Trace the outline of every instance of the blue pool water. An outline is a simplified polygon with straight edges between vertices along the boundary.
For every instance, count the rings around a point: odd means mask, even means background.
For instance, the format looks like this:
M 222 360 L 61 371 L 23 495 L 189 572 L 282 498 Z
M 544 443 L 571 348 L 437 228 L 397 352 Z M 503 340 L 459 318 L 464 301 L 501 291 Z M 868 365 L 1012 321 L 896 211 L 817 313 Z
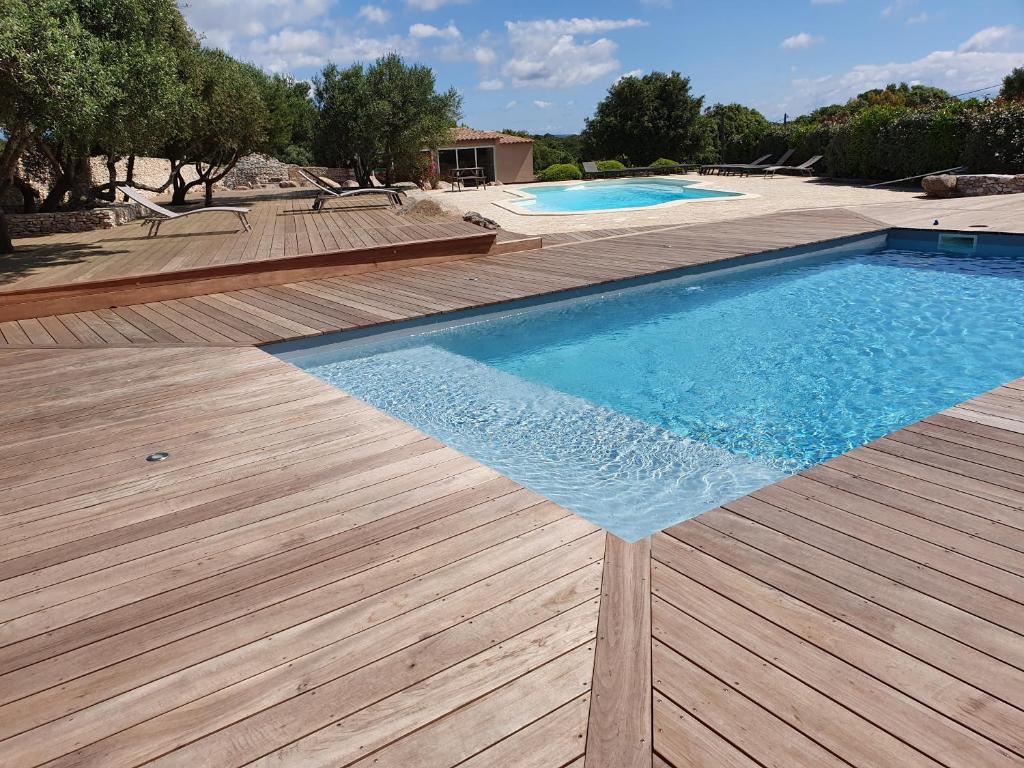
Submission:
M 417 427 L 627 539 L 634 540 L 859 445 L 1024 374 L 1024 251 L 1015 248 L 969 254 L 932 253 L 887 246 L 884 237 L 819 254 L 708 272 L 561 301 L 281 354 L 324 380 Z
M 512 207 L 527 213 L 573 213 L 605 210 L 642 208 L 674 201 L 732 197 L 739 195 L 738 193 L 699 188 L 690 181 L 648 178 L 594 181 L 565 185 L 541 185 L 521 187 L 517 190 L 532 195 L 534 199 L 511 202 Z

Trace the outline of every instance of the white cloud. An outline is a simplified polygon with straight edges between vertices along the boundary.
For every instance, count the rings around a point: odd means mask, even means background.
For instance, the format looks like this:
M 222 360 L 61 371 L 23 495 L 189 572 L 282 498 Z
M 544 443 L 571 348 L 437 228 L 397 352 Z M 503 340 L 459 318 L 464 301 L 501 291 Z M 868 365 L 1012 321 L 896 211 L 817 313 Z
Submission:
M 1011 41 L 1019 36 L 1015 26 L 992 26 L 981 30 L 973 35 L 958 48 L 960 53 L 984 51 Z
M 408 7 L 416 10 L 429 11 L 433 11 L 447 5 L 463 4 L 469 2 L 469 0 L 406 0 Z
M 610 19 L 578 18 L 574 17 L 570 19 L 552 19 L 522 22 L 505 22 L 506 28 L 511 32 L 516 32 L 521 34 L 560 35 L 594 34 L 628 28 L 649 26 L 647 22 L 634 18 L 616 20 Z
M 509 110 L 513 109 L 518 106 L 518 101 L 514 100 L 510 100 L 512 101 L 507 102 L 505 106 L 505 110 Z
M 646 22 L 633 18 L 617 20 L 608 19 L 572 18 L 505 23 L 509 51 L 509 55 L 502 71 L 517 87 L 563 88 L 586 84 L 607 76 L 619 68 L 619 63 L 615 57 L 617 46 L 613 41 L 603 37 L 590 41 L 577 42 L 577 35 L 590 35 L 617 30 L 646 26 Z
M 911 25 L 916 25 L 926 23 L 930 18 L 927 12 L 921 12 L 921 13 L 911 16 L 906 19 L 906 24 Z
M 482 66 L 489 66 L 495 62 L 497 55 L 495 51 L 491 48 L 483 46 L 477 46 L 472 49 L 471 56 L 476 63 Z
M 621 74 L 616 78 L 614 82 L 617 82 L 625 78 L 630 77 L 640 77 L 644 74 L 642 69 L 634 69 L 628 71 Z
M 806 32 L 801 32 L 783 40 L 780 46 L 785 49 L 792 50 L 807 48 L 813 45 L 819 44 L 824 41 L 824 37 L 814 36 Z
M 552 106 L 552 102 L 548 101 L 540 100 L 534 100 L 533 103 L 537 108 L 544 109 Z
M 390 12 L 379 6 L 369 5 L 365 5 L 360 8 L 357 16 L 369 22 L 381 24 L 386 23 L 390 18 Z
M 461 37 L 461 33 L 453 23 L 449 22 L 448 26 L 441 28 L 428 24 L 418 23 L 414 24 L 409 27 L 409 34 L 411 38 L 418 39 L 424 39 L 434 37 L 445 39 L 456 39 Z
M 943 88 L 953 93 L 961 93 L 998 84 L 1007 72 L 1024 64 L 1024 51 L 1007 52 L 964 50 L 972 40 L 977 45 L 976 34 L 955 51 L 935 51 L 914 61 L 859 65 L 844 73 L 811 79 L 795 79 L 792 83 L 793 96 L 776 105 L 766 106 L 769 112 L 800 114 L 825 104 L 842 103 L 859 93 L 895 82 L 921 83 Z
M 203 35 L 207 44 L 223 48 L 234 53 L 243 53 L 246 39 L 264 35 L 267 30 L 276 30 L 287 26 L 302 25 L 325 15 L 333 6 L 335 0 L 204 0 L 182 4 L 182 11 L 190 25 Z
M 504 86 L 504 82 L 500 79 L 494 78 L 496 79 L 490 79 L 482 80 L 477 86 L 479 90 L 486 91 L 494 91 L 501 90 Z

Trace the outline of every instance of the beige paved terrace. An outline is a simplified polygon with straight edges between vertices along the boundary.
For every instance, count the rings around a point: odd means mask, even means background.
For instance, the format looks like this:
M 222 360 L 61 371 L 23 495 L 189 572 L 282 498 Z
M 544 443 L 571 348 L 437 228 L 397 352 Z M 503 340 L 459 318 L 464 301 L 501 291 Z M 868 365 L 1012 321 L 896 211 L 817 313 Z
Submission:
M 613 213 L 558 215 L 519 215 L 495 204 L 518 199 L 508 192 L 528 185 L 506 185 L 477 190 L 469 189 L 458 192 L 438 190 L 426 194 L 447 207 L 476 211 L 498 222 L 505 228 L 522 234 L 541 234 L 645 226 L 657 226 L 727 221 L 765 214 L 808 209 L 925 203 L 921 190 L 877 188 L 812 179 L 779 176 L 774 179 L 707 176 L 692 174 L 656 177 L 699 181 L 709 188 L 746 193 L 756 197 L 698 201 L 645 210 Z

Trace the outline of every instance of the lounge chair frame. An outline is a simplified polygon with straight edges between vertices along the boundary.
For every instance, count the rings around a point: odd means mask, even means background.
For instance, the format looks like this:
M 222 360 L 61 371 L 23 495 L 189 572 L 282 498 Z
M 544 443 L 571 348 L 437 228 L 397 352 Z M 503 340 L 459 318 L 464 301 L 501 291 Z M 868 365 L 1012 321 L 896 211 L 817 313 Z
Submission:
M 169 220 L 177 220 L 193 215 L 204 213 L 231 213 L 237 216 L 245 232 L 251 231 L 251 226 L 247 217 L 249 212 L 249 208 L 219 206 L 199 208 L 181 212 L 171 211 L 157 204 L 148 198 L 135 188 L 127 186 L 119 186 L 118 190 L 132 200 L 158 216 L 146 219 L 141 223 L 148 226 L 147 238 L 152 238 L 157 236 L 162 223 Z
M 386 195 L 391 205 L 403 205 L 400 193 L 396 190 L 376 188 L 363 188 L 340 191 L 332 189 L 323 184 L 321 179 L 301 169 L 297 169 L 300 175 L 319 190 L 312 206 L 313 211 L 321 212 L 324 208 L 324 203 L 330 200 L 369 194 Z
M 774 163 L 740 165 L 735 165 L 728 169 L 727 175 L 738 175 L 745 176 L 763 172 L 766 169 L 770 167 L 784 167 L 789 158 L 795 153 L 795 149 L 789 149 Z
M 776 171 L 792 171 L 801 173 L 809 177 L 812 175 L 812 167 L 824 157 L 822 155 L 814 156 L 803 163 L 795 166 L 781 165 L 770 166 L 764 169 L 764 178 L 774 178 Z

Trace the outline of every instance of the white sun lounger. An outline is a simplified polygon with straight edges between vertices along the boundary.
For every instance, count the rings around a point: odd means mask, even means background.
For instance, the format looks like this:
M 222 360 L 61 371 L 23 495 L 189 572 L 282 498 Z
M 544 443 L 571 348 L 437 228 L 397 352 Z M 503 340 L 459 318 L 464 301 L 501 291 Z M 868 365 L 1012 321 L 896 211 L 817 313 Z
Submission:
M 311 184 L 319 190 L 317 197 L 314 202 L 313 209 L 319 211 L 323 209 L 323 204 L 326 200 L 340 198 L 350 197 L 368 194 L 384 195 L 388 197 L 389 201 L 392 205 L 402 205 L 400 193 L 395 190 L 374 188 L 360 188 L 341 191 L 333 189 L 323 184 L 321 180 L 299 168 L 298 173 Z
M 119 186 L 118 190 L 132 200 L 158 215 L 148 220 L 149 230 L 147 237 L 155 237 L 158 233 L 160 226 L 164 221 L 184 218 L 195 214 L 216 212 L 236 214 L 245 231 L 252 231 L 247 216 L 249 209 L 241 207 L 205 207 L 178 213 L 167 209 L 155 203 L 135 188 L 126 186 Z

